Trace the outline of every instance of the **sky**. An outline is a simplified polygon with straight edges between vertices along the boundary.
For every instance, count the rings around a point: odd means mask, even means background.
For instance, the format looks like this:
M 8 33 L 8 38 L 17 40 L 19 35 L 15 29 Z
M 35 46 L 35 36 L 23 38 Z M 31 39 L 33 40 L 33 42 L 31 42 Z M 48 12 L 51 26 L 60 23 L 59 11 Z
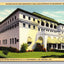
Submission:
M 16 9 L 18 8 L 28 11 L 32 13 L 32 12 L 36 12 L 46 16 L 54 19 L 60 23 L 63 23 L 64 25 L 64 5 L 7 5 L 3 6 L 5 5 L 0 5 L 0 21 L 4 20 L 4 19 Z

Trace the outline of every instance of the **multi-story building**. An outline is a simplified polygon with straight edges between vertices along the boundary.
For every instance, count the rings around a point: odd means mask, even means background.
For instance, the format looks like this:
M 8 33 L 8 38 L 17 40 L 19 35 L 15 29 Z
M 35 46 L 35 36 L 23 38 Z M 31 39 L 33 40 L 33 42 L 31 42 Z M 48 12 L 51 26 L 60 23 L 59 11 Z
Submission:
M 21 47 L 21 46 L 23 43 L 27 43 L 28 45 L 28 49 L 26 50 L 33 50 L 35 48 L 36 44 L 37 43 L 41 44 L 45 50 L 46 51 L 48 47 L 54 49 L 64 49 L 64 24 L 59 23 L 55 20 L 51 18 L 45 16 L 35 12 L 31 13 L 30 12 L 17 8 L 19 9 L 17 9 L 6 18 L 1 22 L 0 23 L 0 46 L 7 47 L 13 47 L 18 49 L 19 51 Z

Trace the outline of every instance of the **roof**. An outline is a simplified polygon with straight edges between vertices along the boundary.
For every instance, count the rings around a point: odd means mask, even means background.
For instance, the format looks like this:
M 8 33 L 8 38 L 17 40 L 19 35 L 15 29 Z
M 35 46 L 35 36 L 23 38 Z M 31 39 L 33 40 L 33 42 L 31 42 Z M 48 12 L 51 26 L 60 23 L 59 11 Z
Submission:
M 43 19 L 46 19 L 52 22 L 59 23 L 57 21 L 49 17 L 43 15 L 36 12 L 33 12 L 33 14 L 38 16 L 39 17 Z
M 14 11 L 7 17 L 1 22 L 0 23 L 0 24 L 7 20 L 8 18 L 18 11 L 20 11 L 33 15 L 33 14 L 29 12 L 19 8 L 18 8 Z
M 57 24 L 60 25 L 64 25 L 64 24 L 60 23 Z
M 48 20 L 52 22 L 58 23 L 57 21 L 53 19 L 43 15 L 35 12 L 32 13 L 19 8 L 18 8 L 14 11 L 7 17 L 1 22 L 0 23 L 0 24 L 7 20 L 8 18 L 18 11 L 21 11 L 29 14 L 37 17 L 40 18 Z M 64 25 L 63 23 L 62 25 Z M 60 24 L 61 23 L 59 23 L 59 24 Z

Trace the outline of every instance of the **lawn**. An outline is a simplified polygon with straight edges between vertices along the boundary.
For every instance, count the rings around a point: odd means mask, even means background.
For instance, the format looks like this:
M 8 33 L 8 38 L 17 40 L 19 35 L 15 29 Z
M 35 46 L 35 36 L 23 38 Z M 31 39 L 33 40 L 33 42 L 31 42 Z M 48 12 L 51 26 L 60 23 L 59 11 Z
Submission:
M 0 53 L 0 58 L 64 58 L 64 53 L 60 52 L 29 52 L 21 53 L 17 53 L 9 52 L 8 55 L 4 55 L 1 50 Z

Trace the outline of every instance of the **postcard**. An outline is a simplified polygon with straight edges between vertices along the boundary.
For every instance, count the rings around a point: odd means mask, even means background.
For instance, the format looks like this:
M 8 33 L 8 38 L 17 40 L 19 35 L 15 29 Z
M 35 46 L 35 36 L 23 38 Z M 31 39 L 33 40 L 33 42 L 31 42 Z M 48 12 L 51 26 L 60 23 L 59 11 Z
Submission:
M 15 2 L 11 3 L 10 2 L 8 3 L 0 3 L 0 61 L 64 61 L 64 3 L 41 3 L 43 2 L 38 3 L 34 2 L 35 3 L 25 3 L 27 2 L 22 3 L 18 2 L 19 3 L 13 3 Z

